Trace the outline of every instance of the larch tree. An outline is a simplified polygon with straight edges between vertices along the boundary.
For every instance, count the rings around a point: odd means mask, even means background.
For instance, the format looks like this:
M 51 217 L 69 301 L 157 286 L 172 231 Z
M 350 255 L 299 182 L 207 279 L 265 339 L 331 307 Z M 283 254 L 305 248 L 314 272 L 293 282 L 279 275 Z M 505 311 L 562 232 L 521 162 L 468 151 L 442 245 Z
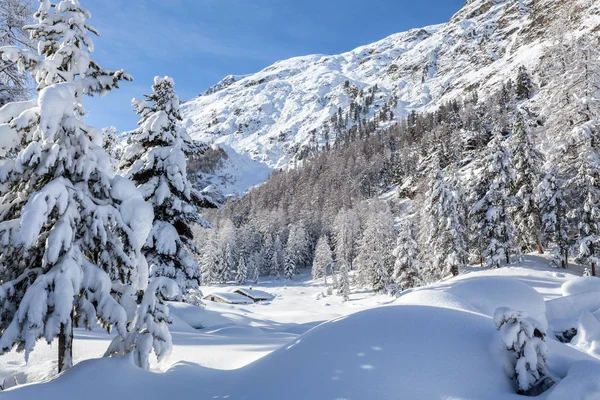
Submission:
M 553 242 L 554 246 L 552 250 L 553 257 L 551 263 L 555 267 L 567 268 L 568 264 L 569 243 L 569 239 L 567 231 L 568 224 L 567 213 L 567 204 L 565 200 L 564 191 L 557 176 L 556 169 L 547 174 L 538 187 L 538 195 L 540 207 L 542 225 L 541 230 L 542 243 L 546 245 Z
M 477 163 L 478 175 L 475 185 L 476 193 L 482 189 L 483 194 L 480 198 L 476 198 L 470 213 L 476 235 L 479 239 L 479 245 L 483 263 L 490 267 L 497 268 L 510 262 L 510 256 L 513 246 L 513 239 L 512 222 L 510 217 L 509 208 L 511 201 L 510 194 L 513 182 L 512 156 L 506 147 L 501 132 L 496 132 L 493 136 L 482 159 Z
M 312 271 L 313 281 L 317 281 L 322 278 L 324 286 L 327 286 L 327 270 L 333 266 L 333 261 L 332 252 L 328 242 L 327 237 L 321 236 L 318 241 L 315 252 L 315 256 L 313 262 Z
M 540 237 L 541 231 L 541 218 L 536 189 L 539 184 L 542 166 L 544 161 L 543 156 L 536 148 L 534 144 L 521 112 L 517 112 L 513 130 L 514 135 L 511 139 L 511 151 L 513 156 L 514 170 L 514 182 L 513 191 L 515 195 L 516 204 L 513 208 L 512 218 L 514 226 L 515 244 L 523 252 L 530 252 L 534 249 L 543 254 Z
M 144 198 L 154 206 L 155 220 L 150 234 L 143 250 L 150 266 L 151 276 L 165 276 L 178 282 L 184 300 L 198 289 L 201 279 L 201 272 L 198 264 L 190 253 L 194 250 L 192 224 L 206 225 L 205 221 L 201 218 L 191 196 L 193 189 L 187 178 L 187 163 L 185 153 L 187 135 L 180 126 L 179 100 L 174 90 L 174 80 L 168 77 L 156 77 L 150 94 L 145 95 L 146 100 L 133 100 L 133 106 L 140 117 L 139 126 L 131 135 L 128 146 L 124 152 L 122 167 L 126 176 L 135 182 L 143 193 Z
M 98 321 L 108 330 L 114 328 L 121 339 L 127 338 L 139 312 L 136 301 L 148 286 L 148 266 L 141 250 L 152 225 L 153 211 L 130 180 L 115 175 L 102 145 L 101 133 L 84 122 L 83 96 L 105 93 L 118 86 L 119 81 L 132 79 L 126 72 L 101 68 L 90 56 L 93 46 L 90 35 L 98 32 L 86 22 L 92 15 L 75 0 L 66 0 L 55 4 L 43 0 L 34 16 L 38 22 L 28 27 L 33 40 L 39 41 L 38 53 L 12 46 L 0 48 L 1 57 L 24 67 L 36 78 L 38 98 L 28 102 L 8 104 L 0 110 L 0 120 L 8 123 L 8 129 L 21 138 L 27 137 L 26 144 L 16 157 L 8 160 L 1 166 L 0 179 L 4 188 L 0 214 L 0 352 L 5 352 L 16 346 L 28 357 L 38 339 L 43 338 L 49 343 L 58 336 L 58 371 L 63 371 L 72 365 L 73 325 L 92 328 Z

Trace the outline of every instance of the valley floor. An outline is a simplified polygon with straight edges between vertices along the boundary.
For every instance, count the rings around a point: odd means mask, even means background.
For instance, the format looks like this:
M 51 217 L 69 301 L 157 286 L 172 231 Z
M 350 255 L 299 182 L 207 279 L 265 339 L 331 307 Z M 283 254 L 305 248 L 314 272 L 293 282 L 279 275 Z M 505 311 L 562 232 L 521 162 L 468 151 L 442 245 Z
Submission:
M 495 270 L 472 269 L 457 278 L 405 293 L 398 298 L 355 289 L 349 302 L 343 303 L 338 296 L 323 296 L 324 288 L 312 282 L 307 273 L 292 282 L 263 282 L 253 287 L 275 295 L 274 301 L 248 305 L 230 305 L 208 302 L 204 309 L 177 303 L 171 304 L 174 349 L 167 365 L 153 365 L 153 372 L 146 372 L 135 367 L 131 359 L 101 359 L 110 339 L 102 330 L 77 331 L 74 352 L 76 367 L 54 380 L 56 347 L 40 342 L 26 364 L 21 354 L 13 353 L 0 357 L 0 379 L 8 387 L 17 383 L 34 382 L 3 391 L 2 398 L 23 400 L 80 398 L 91 399 L 119 398 L 136 399 L 164 399 L 172 395 L 179 399 L 411 399 L 517 399 L 510 380 L 504 374 L 497 333 L 490 317 L 497 307 L 504 306 L 526 311 L 537 319 L 548 320 L 549 367 L 558 384 L 539 398 L 552 400 L 563 399 L 600 399 L 600 313 L 600 291 L 582 300 L 581 295 L 565 297 L 560 288 L 565 282 L 582 275 L 575 265 L 571 270 L 552 270 L 544 257 L 528 256 L 522 264 Z M 576 323 L 582 311 L 595 317 L 595 322 L 587 322 L 577 346 L 560 343 L 552 332 Z M 202 288 L 205 294 L 234 290 L 234 286 Z

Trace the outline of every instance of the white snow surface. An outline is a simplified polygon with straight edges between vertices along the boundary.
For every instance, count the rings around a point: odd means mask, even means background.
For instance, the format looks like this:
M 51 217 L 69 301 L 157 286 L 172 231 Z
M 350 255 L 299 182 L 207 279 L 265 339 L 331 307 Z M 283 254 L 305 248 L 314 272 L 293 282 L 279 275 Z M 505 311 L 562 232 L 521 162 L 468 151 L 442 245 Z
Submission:
M 90 400 L 118 397 L 133 399 L 163 399 L 175 396 L 179 399 L 409 399 L 518 399 L 511 381 L 506 377 L 499 353 L 499 335 L 489 314 L 495 306 L 505 304 L 543 318 L 543 301 L 560 298 L 562 284 L 578 276 L 568 271 L 557 272 L 548 267 L 548 259 L 528 255 L 525 263 L 495 270 L 472 269 L 461 277 L 407 292 L 397 299 L 355 288 L 346 304 L 337 296 L 316 296 L 325 289 L 311 281 L 307 271 L 286 286 L 282 281 L 263 281 L 252 288 L 274 294 L 274 301 L 264 304 L 232 305 L 207 302 L 204 308 L 171 302 L 173 353 L 163 369 L 153 362 L 150 373 L 135 367 L 131 358 L 117 359 L 100 358 L 110 339 L 99 328 L 90 332 L 77 329 L 74 351 L 76 366 L 61 376 L 46 383 L 34 383 L 48 380 L 55 369 L 56 343 L 50 346 L 39 343 L 27 366 L 20 354 L 10 353 L 0 358 L 0 381 L 6 378 L 6 386 L 27 380 L 33 384 L 17 386 L 2 393 L 2 399 L 28 400 L 72 398 L 73 393 L 83 393 Z M 600 399 L 600 362 L 587 345 L 596 339 L 595 323 L 588 323 L 594 330 L 586 331 L 585 348 L 560 343 L 549 333 L 547 340 L 549 370 L 560 381 L 539 399 Z M 220 286 L 202 287 L 205 293 L 234 290 L 240 287 Z M 480 297 L 488 294 L 490 299 L 482 302 Z M 107 384 L 98 385 L 99 376 Z
M 571 280 L 567 282 L 561 287 L 561 291 L 563 296 L 576 295 L 587 293 L 600 293 L 600 277 L 589 277 L 582 277 Z

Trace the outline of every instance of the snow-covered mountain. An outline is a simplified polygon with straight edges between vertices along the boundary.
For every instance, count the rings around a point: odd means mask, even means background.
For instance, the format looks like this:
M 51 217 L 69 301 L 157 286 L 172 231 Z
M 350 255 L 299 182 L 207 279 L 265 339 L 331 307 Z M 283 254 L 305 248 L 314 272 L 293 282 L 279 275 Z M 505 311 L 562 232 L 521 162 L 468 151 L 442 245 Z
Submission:
M 227 77 L 198 97 L 184 104 L 182 110 L 186 125 L 192 137 L 216 144 L 223 144 L 272 168 L 284 168 L 301 153 L 303 146 L 324 140 L 328 122 L 340 109 L 345 113 L 362 105 L 363 119 L 370 119 L 384 107 L 390 107 L 395 119 L 403 118 L 412 111 L 433 110 L 446 101 L 471 96 L 475 90 L 481 98 L 499 88 L 502 82 L 515 77 L 521 64 L 536 73 L 541 56 L 556 35 L 552 22 L 567 2 L 556 0 L 468 0 L 461 10 L 446 23 L 395 34 L 375 43 L 338 55 L 312 55 L 283 60 L 252 75 Z M 569 0 L 576 3 L 568 21 L 572 25 L 561 27 L 574 37 L 583 32 L 600 32 L 600 4 L 593 0 Z

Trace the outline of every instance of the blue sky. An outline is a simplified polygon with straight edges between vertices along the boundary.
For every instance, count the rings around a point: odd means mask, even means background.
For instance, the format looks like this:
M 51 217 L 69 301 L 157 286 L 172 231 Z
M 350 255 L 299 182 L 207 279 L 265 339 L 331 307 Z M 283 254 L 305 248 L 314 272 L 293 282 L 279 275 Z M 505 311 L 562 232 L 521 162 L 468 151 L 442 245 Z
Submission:
M 136 128 L 137 118 L 130 106 L 131 99 L 149 91 L 155 75 L 169 75 L 175 79 L 177 92 L 182 100 L 192 98 L 229 74 L 245 74 L 258 71 L 281 59 L 314 53 L 337 54 L 378 40 L 397 32 L 447 21 L 463 4 L 465 0 L 162 0 L 82 0 L 82 4 L 92 12 L 91 24 L 100 31 L 101 37 L 94 39 L 96 50 L 93 57 L 105 68 L 123 68 L 134 76 L 135 82 L 126 83 L 103 98 L 86 100 L 88 123 L 99 128 L 114 125 L 121 131 Z

